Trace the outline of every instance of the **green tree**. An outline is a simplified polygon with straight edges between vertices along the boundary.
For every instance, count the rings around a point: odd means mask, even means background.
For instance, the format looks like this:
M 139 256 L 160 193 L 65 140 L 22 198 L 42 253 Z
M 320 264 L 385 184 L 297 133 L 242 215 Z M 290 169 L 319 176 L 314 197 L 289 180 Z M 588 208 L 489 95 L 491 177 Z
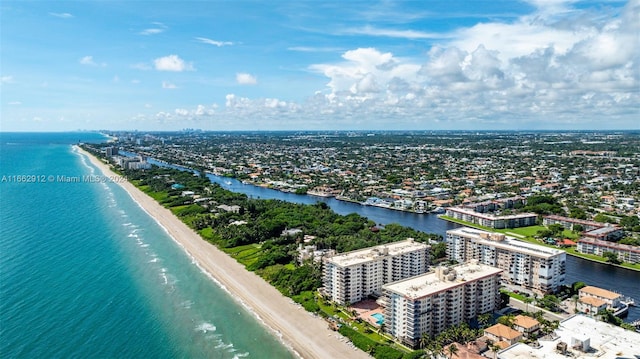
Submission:
M 452 358 L 458 354 L 458 349 L 456 345 L 454 344 L 452 344 L 447 347 L 447 351 L 449 355 L 449 358 Z
M 606 251 L 608 252 L 603 252 L 603 256 L 606 260 L 609 263 L 616 264 L 620 264 L 623 262 L 621 261 L 620 261 L 617 255 L 613 252 L 610 252 Z
M 509 315 L 504 315 L 498 318 L 497 321 L 499 323 L 507 326 L 511 328 L 513 328 L 515 320 L 515 316 L 512 314 L 507 314 Z

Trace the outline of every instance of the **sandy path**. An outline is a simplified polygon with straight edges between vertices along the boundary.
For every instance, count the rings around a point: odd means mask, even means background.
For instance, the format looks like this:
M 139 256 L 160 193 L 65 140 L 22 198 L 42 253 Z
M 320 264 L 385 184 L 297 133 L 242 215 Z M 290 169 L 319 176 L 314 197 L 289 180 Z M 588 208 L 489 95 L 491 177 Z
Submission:
M 244 303 L 265 322 L 267 326 L 281 335 L 284 342 L 295 350 L 297 354 L 304 358 L 371 358 L 366 353 L 347 344 L 348 340 L 328 329 L 326 321 L 311 315 L 254 273 L 246 270 L 243 266 L 211 244 L 207 242 L 163 206 L 128 182 L 120 182 L 119 185 L 124 188 L 135 201 L 166 229 L 173 239 L 178 243 L 195 259 L 199 266 L 223 285 L 238 299 Z M 106 164 L 84 150 L 78 148 L 105 176 L 117 176 Z

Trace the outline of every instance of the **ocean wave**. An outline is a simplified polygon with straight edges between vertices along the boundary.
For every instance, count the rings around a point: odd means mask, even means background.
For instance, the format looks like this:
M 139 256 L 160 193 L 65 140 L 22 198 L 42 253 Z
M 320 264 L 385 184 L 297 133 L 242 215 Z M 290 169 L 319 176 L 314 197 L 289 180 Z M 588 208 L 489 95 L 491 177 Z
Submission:
M 180 305 L 181 307 L 186 309 L 190 309 L 194 302 L 190 300 L 185 300 L 187 301 L 183 301 Z M 214 330 L 216 329 L 215 326 L 213 326 Z M 206 323 L 204 324 L 208 324 L 210 323 Z M 200 327 L 196 328 L 197 329 Z
M 195 330 L 203 333 L 214 332 L 217 330 L 216 326 L 212 324 L 207 322 L 204 322 L 196 326 Z M 186 301 L 189 302 L 191 301 Z
M 217 349 L 233 349 L 233 345 L 232 343 L 228 343 L 220 342 L 219 344 L 214 347 Z

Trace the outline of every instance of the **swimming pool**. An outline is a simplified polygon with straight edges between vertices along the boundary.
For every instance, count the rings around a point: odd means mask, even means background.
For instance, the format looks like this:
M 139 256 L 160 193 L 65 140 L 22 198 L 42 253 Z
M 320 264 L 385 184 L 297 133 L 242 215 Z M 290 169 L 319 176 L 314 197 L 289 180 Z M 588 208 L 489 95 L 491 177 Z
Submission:
M 384 316 L 380 313 L 375 313 L 370 315 L 372 316 L 370 317 L 374 317 L 378 325 L 382 325 L 384 322 Z

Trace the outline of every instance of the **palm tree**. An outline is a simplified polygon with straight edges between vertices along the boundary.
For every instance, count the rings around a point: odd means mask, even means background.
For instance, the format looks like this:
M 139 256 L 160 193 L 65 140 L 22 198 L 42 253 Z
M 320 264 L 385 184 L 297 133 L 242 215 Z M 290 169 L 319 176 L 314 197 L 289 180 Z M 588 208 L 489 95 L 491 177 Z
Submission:
M 500 316 L 502 317 L 498 318 L 498 322 L 511 328 L 513 328 L 515 319 L 515 316 L 512 314 L 507 314 L 509 315 Z
M 533 302 L 533 298 L 529 297 L 525 297 L 523 301 L 526 305 L 526 310 L 524 311 L 528 312 L 528 308 L 529 304 Z
M 449 355 L 449 358 L 453 358 L 453 356 L 456 356 L 458 352 L 458 349 L 456 345 L 454 344 L 452 344 L 448 346 L 447 351 Z
M 420 337 L 418 343 L 420 348 L 423 349 L 428 345 L 431 340 L 429 333 L 423 332 Z
M 486 328 L 490 322 L 492 318 L 492 315 L 489 313 L 485 313 L 478 316 L 478 322 L 481 328 Z
M 493 343 L 489 345 L 489 349 L 493 352 L 494 356 L 494 359 L 498 358 L 497 357 L 497 354 L 500 349 L 501 351 L 501 347 L 496 343 Z

